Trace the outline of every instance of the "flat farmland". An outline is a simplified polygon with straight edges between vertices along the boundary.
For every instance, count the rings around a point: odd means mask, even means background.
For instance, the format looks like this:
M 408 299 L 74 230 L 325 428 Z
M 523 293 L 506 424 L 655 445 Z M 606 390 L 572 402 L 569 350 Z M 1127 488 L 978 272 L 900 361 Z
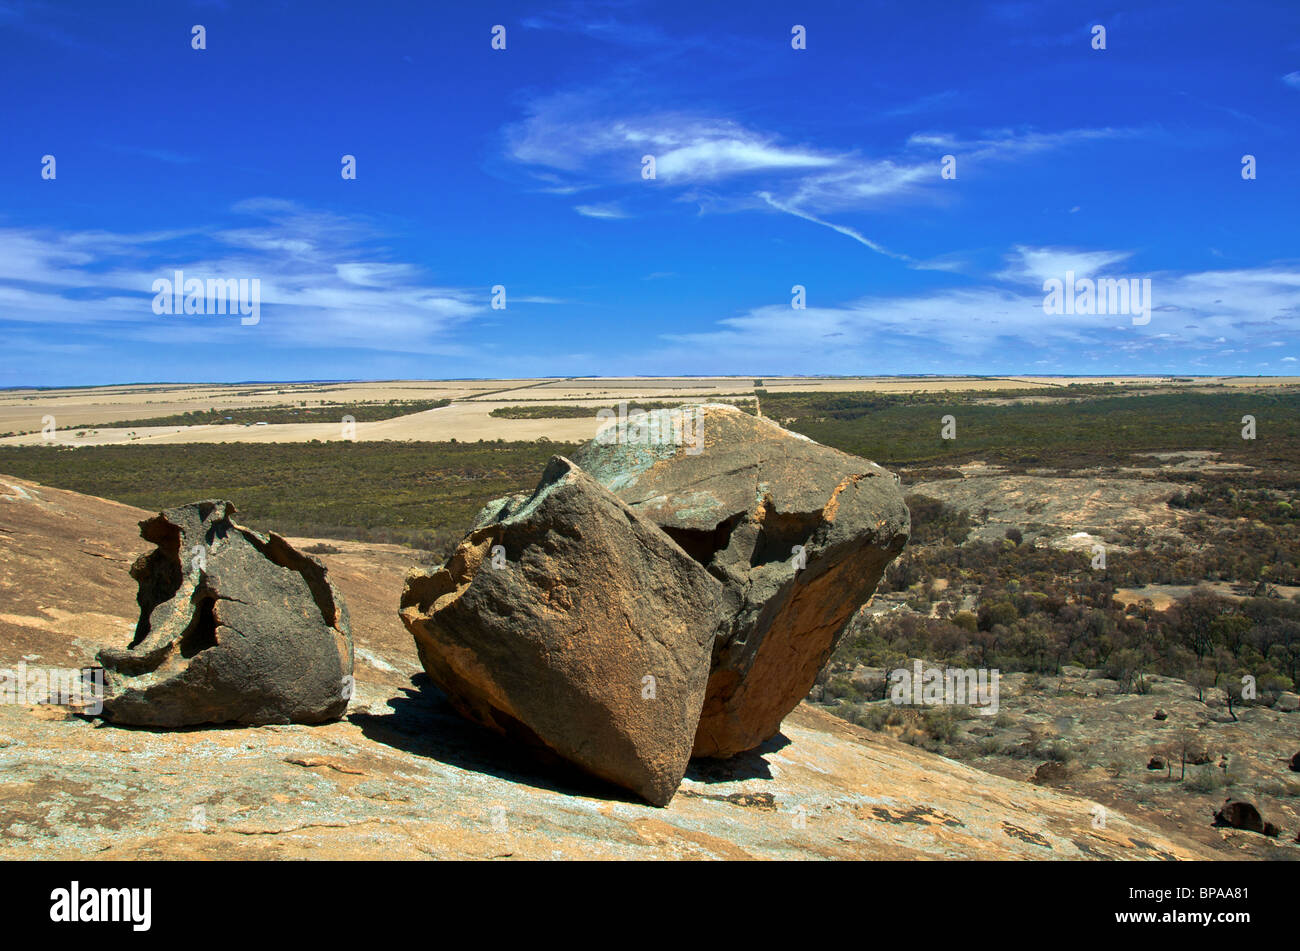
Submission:
M 159 384 L 39 390 L 19 389 L 0 391 L 0 435 L 0 445 L 152 445 L 236 442 L 262 443 L 328 441 L 345 439 L 411 441 L 483 440 L 576 442 L 590 439 L 597 429 L 597 411 L 620 403 L 731 400 L 796 393 L 875 393 L 897 396 L 950 393 L 1008 393 L 1027 400 L 1059 394 L 1071 387 L 1115 386 L 1116 392 L 1139 387 L 1145 391 L 1249 389 L 1294 384 L 1296 378 L 1230 377 L 738 377 L 706 377 L 538 379 L 270 383 L 266 384 Z M 280 417 L 298 408 L 315 411 L 313 422 L 265 422 L 187 425 L 174 417 L 259 409 L 275 409 Z M 491 416 L 493 410 L 505 407 L 555 405 L 590 407 L 590 417 L 515 419 Z M 353 408 L 385 405 L 390 418 L 355 422 L 355 430 L 344 431 L 341 418 Z M 439 408 L 404 411 L 403 405 L 449 400 Z M 338 420 L 321 421 L 321 408 L 337 410 Z M 48 416 L 54 418 L 54 432 L 44 434 Z

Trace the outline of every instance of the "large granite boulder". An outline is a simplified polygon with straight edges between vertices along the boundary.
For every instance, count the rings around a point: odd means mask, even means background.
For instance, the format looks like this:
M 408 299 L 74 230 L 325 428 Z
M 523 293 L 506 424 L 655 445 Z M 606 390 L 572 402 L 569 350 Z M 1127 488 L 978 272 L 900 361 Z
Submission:
M 139 585 L 140 615 L 133 640 L 126 649 L 103 649 L 98 657 L 105 670 L 104 718 L 119 724 L 164 727 L 230 722 L 248 725 L 321 722 L 342 717 L 352 693 L 353 647 L 346 607 L 319 560 L 298 552 L 277 534 L 263 535 L 233 522 L 234 506 L 227 501 L 209 500 L 173 508 L 140 523 L 142 537 L 158 546 L 135 562 L 130 573 Z
M 871 462 L 827 447 L 728 405 L 710 404 L 644 413 L 608 425 L 572 459 L 640 515 L 659 526 L 722 583 L 724 617 L 715 642 L 711 674 L 694 746 L 694 756 L 725 757 L 756 747 L 778 731 L 782 720 L 807 694 L 854 613 L 870 598 L 888 563 L 902 550 L 910 530 L 910 516 L 892 474 Z
M 719 622 L 722 585 L 656 527 L 565 458 L 553 457 L 534 493 L 500 500 L 485 509 L 446 565 L 431 574 L 416 572 L 409 577 L 401 599 L 400 616 L 414 637 L 424 669 L 463 716 L 632 791 L 658 806 L 670 801 L 687 768 L 708 678 L 713 637 Z

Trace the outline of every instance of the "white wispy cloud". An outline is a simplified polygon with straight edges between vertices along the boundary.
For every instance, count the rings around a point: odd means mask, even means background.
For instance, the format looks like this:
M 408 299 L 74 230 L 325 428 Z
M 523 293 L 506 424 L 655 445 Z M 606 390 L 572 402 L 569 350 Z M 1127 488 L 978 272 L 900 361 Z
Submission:
M 894 253 L 852 228 L 823 220 L 813 215 L 777 201 L 768 192 L 760 192 L 759 197 L 776 209 L 829 228 L 839 233 L 847 236 L 880 254 L 893 258 L 906 261 L 911 260 L 908 256 Z
M 641 182 L 642 155 L 655 155 L 656 179 L 675 184 L 686 184 L 763 170 L 825 168 L 839 161 L 836 156 L 779 142 L 775 136 L 758 133 L 731 120 L 669 111 L 624 117 L 601 111 L 598 99 L 587 93 L 562 93 L 534 102 L 527 118 L 505 129 L 508 156 L 517 162 L 568 172 L 586 172 L 606 181 Z
M 685 40 L 671 37 L 658 25 L 626 18 L 626 2 L 594 2 L 590 0 L 571 0 L 571 2 L 556 5 L 546 12 L 523 17 L 519 24 L 527 30 L 566 32 L 620 45 L 638 47 L 652 47 L 681 44 Z
M 892 118 L 928 112 L 952 103 L 958 98 L 958 91 L 950 89 L 924 96 L 905 104 L 889 109 L 882 113 L 883 117 Z
M 581 216 L 599 219 L 624 219 L 631 217 L 614 202 L 599 204 L 586 204 L 575 206 L 574 210 Z
M 1068 272 L 1072 272 L 1076 278 L 1090 278 L 1132 257 L 1132 252 L 1108 250 L 1088 251 L 1065 248 L 1015 246 L 1007 257 L 1007 267 L 995 276 L 1002 280 L 1039 286 L 1045 281 L 1053 278 L 1063 280 Z
M 555 194 L 569 194 L 598 182 L 606 188 L 623 188 L 627 201 L 642 200 L 649 192 L 642 176 L 644 155 L 655 157 L 654 187 L 678 188 L 673 199 L 696 202 L 703 213 L 770 209 L 829 228 L 875 252 L 917 267 L 951 269 L 952 263 L 924 265 L 850 223 L 833 219 L 902 200 L 940 200 L 942 157 L 957 155 L 960 176 L 993 163 L 1012 162 L 1040 153 L 1136 133 L 1131 129 L 1085 128 L 1046 132 L 1033 129 L 992 129 L 968 138 L 940 130 L 917 131 L 899 144 L 893 155 L 877 155 L 788 141 L 777 133 L 748 126 L 732 119 L 677 110 L 631 111 L 625 99 L 601 90 L 569 90 L 532 101 L 524 118 L 502 130 L 507 159 L 526 167 Z M 576 205 L 579 215 L 613 218 L 626 214 L 621 205 L 611 202 Z M 917 108 L 952 98 L 946 91 L 918 102 Z
M 109 148 L 122 154 L 138 156 L 170 164 L 182 165 L 191 164 L 199 160 L 196 156 L 163 149 L 147 148 L 136 146 L 113 144 Z
M 905 159 L 847 159 L 821 173 L 802 176 L 787 185 L 784 204 L 804 211 L 837 212 L 860 210 L 886 199 L 917 196 L 922 183 L 936 183 L 940 181 L 940 155 Z
M 1096 128 L 1079 128 L 1048 132 L 1031 129 L 1004 129 L 988 131 L 977 138 L 967 139 L 949 135 L 943 136 L 950 151 L 955 149 L 969 158 L 1007 160 L 1029 154 L 1077 146 L 1085 143 L 1120 138 L 1131 138 L 1142 134 L 1143 129 L 1100 127 Z
M 373 246 L 380 236 L 365 223 L 271 199 L 255 199 L 235 205 L 235 215 L 251 220 L 244 226 L 201 232 L 114 233 L 100 230 L 56 233 L 45 229 L 0 228 L 0 326 L 77 326 L 93 334 L 110 325 L 141 340 L 183 343 L 229 333 L 256 333 L 279 343 L 305 347 L 353 347 L 414 352 L 446 352 L 449 330 L 488 309 L 488 290 L 431 285 L 415 263 L 392 260 Z M 219 316 L 160 316 L 152 313 L 153 281 L 172 278 L 175 270 L 196 279 L 257 279 L 260 283 L 261 321 L 254 330 Z
M 833 366 L 870 366 L 862 360 L 894 350 L 906 354 L 929 353 L 950 367 L 1010 354 L 1009 364 L 1020 362 L 1018 354 L 1035 352 L 1060 361 L 1067 370 L 1080 355 L 1140 354 L 1149 361 L 1173 350 L 1227 354 L 1221 347 L 1228 342 L 1232 353 L 1249 354 L 1261 332 L 1284 336 L 1300 346 L 1300 268 L 1276 266 L 1219 271 L 1134 273 L 1116 269 L 1133 256 L 1128 251 L 1075 251 L 1057 248 L 1016 247 L 1009 254 L 1003 285 L 987 284 L 908 295 L 874 295 L 830 306 L 812 306 L 797 312 L 786 302 L 759 307 L 719 321 L 710 331 L 664 336 L 664 354 L 687 361 L 692 353 L 727 352 L 740 366 L 806 366 L 801 372 L 834 372 Z M 1083 276 L 1150 277 L 1155 311 L 1149 325 L 1135 327 L 1127 315 L 1045 315 L 1041 280 L 1051 276 L 1063 278 L 1067 269 Z

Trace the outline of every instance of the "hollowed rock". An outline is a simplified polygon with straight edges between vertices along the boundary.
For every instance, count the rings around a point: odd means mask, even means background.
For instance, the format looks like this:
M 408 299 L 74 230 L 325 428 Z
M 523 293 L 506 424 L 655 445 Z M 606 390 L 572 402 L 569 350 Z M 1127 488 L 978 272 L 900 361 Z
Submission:
M 135 562 L 130 572 L 139 585 L 140 616 L 133 639 L 127 649 L 103 649 L 98 657 L 105 670 L 104 717 L 114 723 L 156 727 L 181 727 L 211 723 L 315 723 L 338 718 L 345 712 L 352 689 L 353 649 L 346 607 L 319 560 L 298 552 L 277 534 L 262 535 L 232 521 L 235 510 L 230 502 L 211 500 L 176 507 L 140 523 L 142 537 L 158 546 Z

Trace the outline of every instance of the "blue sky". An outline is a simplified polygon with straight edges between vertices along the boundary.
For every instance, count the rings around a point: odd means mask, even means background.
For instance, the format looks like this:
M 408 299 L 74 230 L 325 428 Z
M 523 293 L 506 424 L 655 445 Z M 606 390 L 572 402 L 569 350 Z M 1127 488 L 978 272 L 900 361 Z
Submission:
M 113 3 L 0 1 L 0 87 L 6 91 L 0 166 L 0 386 L 129 382 L 655 374 L 1148 373 L 1294 374 L 1300 357 L 1300 4 L 1278 3 L 641 3 L 628 1 L 513 4 L 202 2 Z M 250 327 L 227 315 L 155 315 L 153 282 L 181 268 L 187 277 L 259 280 L 261 321 Z M 1142 326 L 1125 315 L 1044 315 L 1044 280 L 1075 277 L 1150 278 L 1153 312 Z M 341 177 L 341 156 L 356 156 L 356 180 Z M 207 49 L 191 49 L 192 25 L 204 25 Z M 806 50 L 791 49 L 793 25 L 806 27 Z M 791 308 L 793 285 L 806 287 L 806 310 Z M 506 27 L 506 50 L 491 49 L 494 25 Z M 656 156 L 656 178 L 641 177 L 644 154 Z M 1255 155 L 1257 178 L 1242 179 L 1245 154 Z M 1093 49 L 1093 26 L 1106 27 L 1106 50 Z M 506 287 L 505 310 L 490 307 L 496 284 Z M 943 155 L 955 156 L 956 178 L 941 177 Z M 42 179 L 43 156 L 55 156 L 55 179 Z

